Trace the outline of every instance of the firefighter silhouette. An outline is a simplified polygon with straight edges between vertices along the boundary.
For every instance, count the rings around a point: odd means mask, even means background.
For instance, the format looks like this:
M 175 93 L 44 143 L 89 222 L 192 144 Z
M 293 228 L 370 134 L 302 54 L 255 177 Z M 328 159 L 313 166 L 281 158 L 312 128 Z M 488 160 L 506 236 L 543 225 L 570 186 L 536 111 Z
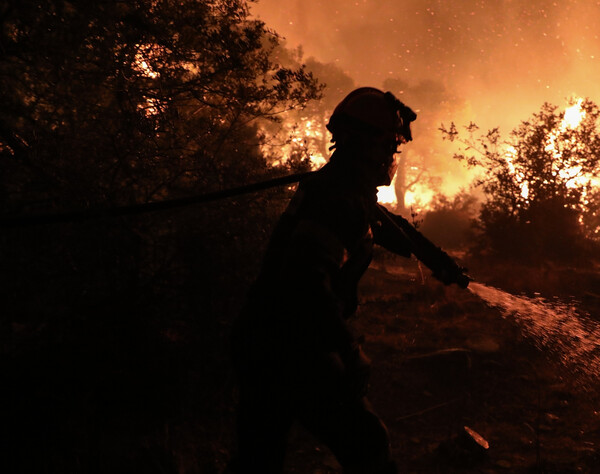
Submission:
M 288 433 L 293 421 L 299 422 L 332 451 L 346 473 L 396 473 L 386 427 L 372 409 L 366 397 L 370 363 L 347 324 L 357 307 L 357 284 L 371 261 L 373 245 L 378 244 L 407 257 L 412 253 L 407 241 L 387 238 L 373 212 L 378 186 L 389 185 L 395 171 L 398 146 L 411 140 L 410 124 L 417 115 L 390 93 L 366 87 L 351 92 L 335 109 L 327 126 L 331 132 L 334 152 L 326 165 L 300 182 L 298 189 L 274 230 L 259 277 L 252 288 L 243 312 L 234 325 L 232 339 L 234 365 L 239 379 L 240 402 L 238 420 L 238 454 L 233 470 L 242 473 L 282 473 Z

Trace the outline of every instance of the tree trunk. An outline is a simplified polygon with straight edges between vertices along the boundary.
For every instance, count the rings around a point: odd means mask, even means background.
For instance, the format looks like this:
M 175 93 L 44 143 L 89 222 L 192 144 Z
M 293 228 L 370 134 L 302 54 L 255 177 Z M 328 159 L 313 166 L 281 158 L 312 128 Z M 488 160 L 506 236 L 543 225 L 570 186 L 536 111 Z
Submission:
M 406 185 L 407 177 L 407 169 L 406 171 L 407 162 L 405 153 L 400 155 L 398 167 L 396 173 L 396 175 L 394 187 L 396 195 L 397 201 L 395 212 L 399 213 L 401 215 L 405 216 L 407 211 L 406 207 L 406 203 L 405 196 L 408 190 Z

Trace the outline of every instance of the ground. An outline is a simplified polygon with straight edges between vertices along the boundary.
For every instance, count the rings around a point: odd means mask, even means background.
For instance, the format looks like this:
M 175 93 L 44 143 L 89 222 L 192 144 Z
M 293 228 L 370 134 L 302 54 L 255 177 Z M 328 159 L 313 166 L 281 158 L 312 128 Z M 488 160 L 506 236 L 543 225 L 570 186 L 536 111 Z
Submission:
M 402 473 L 541 473 L 600 472 L 600 392 L 594 370 L 584 377 L 578 367 L 596 368 L 600 340 L 588 347 L 587 360 L 566 362 L 564 348 L 546 340 L 543 348 L 528 336 L 520 320 L 491 307 L 473 292 L 437 282 L 415 261 L 378 255 L 360 285 L 360 308 L 351 325 L 364 337 L 364 350 L 372 361 L 370 401 L 389 429 L 394 454 Z M 228 353 L 229 319 L 210 320 L 201 314 L 186 319 L 166 318 L 152 326 L 144 313 L 127 319 L 122 312 L 111 318 L 110 307 L 87 308 L 84 319 L 68 323 L 54 317 L 43 324 L 12 324 L 4 342 L 1 363 L 4 384 L 0 396 L 1 473 L 32 472 L 218 474 L 224 472 L 235 450 L 234 430 L 236 389 Z M 471 273 L 479 283 L 493 285 L 515 294 L 556 296 L 565 301 L 577 301 L 576 306 L 590 315 L 590 330 L 598 331 L 600 272 L 597 267 L 527 266 L 514 263 L 471 264 Z M 297 425 L 290 436 L 285 474 L 341 473 L 333 456 Z M 466 427 L 481 436 L 479 445 L 466 432 Z
M 598 406 L 599 392 L 593 381 L 581 379 L 554 354 L 548 354 L 538 348 L 523 332 L 517 321 L 492 308 L 470 291 L 442 285 L 428 277 L 426 268 L 422 273 L 415 261 L 393 260 L 371 266 L 361 285 L 361 308 L 353 324 L 365 337 L 365 350 L 372 360 L 372 378 L 370 396 L 373 406 L 389 428 L 394 454 L 402 472 L 560 473 L 577 472 L 598 472 L 600 459 L 600 412 Z M 299 427 L 292 437 L 287 473 L 341 473 L 332 456 Z M 468 443 L 465 426 L 480 435 L 490 445 L 487 450 Z M 578 290 L 585 295 L 592 295 L 586 285 L 579 284 Z M 587 301 L 586 310 L 594 310 L 594 302 Z M 519 278 L 534 286 L 522 273 Z

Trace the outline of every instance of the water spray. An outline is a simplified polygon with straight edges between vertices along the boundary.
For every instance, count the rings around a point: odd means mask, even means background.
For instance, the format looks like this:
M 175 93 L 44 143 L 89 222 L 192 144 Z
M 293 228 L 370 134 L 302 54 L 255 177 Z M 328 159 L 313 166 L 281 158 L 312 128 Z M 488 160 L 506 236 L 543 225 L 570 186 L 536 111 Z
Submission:
M 531 340 L 537 348 L 551 354 L 555 355 L 560 362 L 573 373 L 580 375 L 585 379 L 590 379 L 600 374 L 600 326 L 590 318 L 588 314 L 579 312 L 575 303 L 566 303 L 557 299 L 551 300 L 540 297 L 517 296 L 481 283 L 471 282 L 468 287 L 471 292 L 483 300 L 489 306 L 499 309 L 504 318 L 510 318 L 518 324 L 524 336 Z

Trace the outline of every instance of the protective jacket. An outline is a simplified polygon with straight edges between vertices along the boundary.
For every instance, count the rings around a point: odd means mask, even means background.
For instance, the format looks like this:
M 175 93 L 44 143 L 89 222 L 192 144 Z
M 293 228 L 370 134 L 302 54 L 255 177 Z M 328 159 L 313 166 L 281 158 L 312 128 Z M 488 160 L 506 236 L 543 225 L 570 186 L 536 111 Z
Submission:
M 303 180 L 285 212 L 276 226 L 266 253 L 262 270 L 250 293 L 246 306 L 233 328 L 233 353 L 240 391 L 238 415 L 238 473 L 278 474 L 282 473 L 287 435 L 293 421 L 297 420 L 330 448 L 344 469 L 367 473 L 396 473 L 392 459 L 387 429 L 371 408 L 365 396 L 368 383 L 368 361 L 357 346 L 346 321 L 355 311 L 357 304 L 356 287 L 371 260 L 373 244 L 379 243 L 401 254 L 410 255 L 396 236 L 388 236 L 383 226 L 375 220 L 376 189 L 365 185 L 364 177 L 348 158 L 336 152 L 325 167 Z
M 235 343 L 243 363 L 250 363 L 253 357 L 272 359 L 274 355 L 283 363 L 290 357 L 296 358 L 315 353 L 337 353 L 345 360 L 354 349 L 354 340 L 345 320 L 355 312 L 357 304 L 357 284 L 370 263 L 374 242 L 405 256 L 410 256 L 410 252 L 397 237 L 388 236 L 381 224 L 374 217 L 373 209 L 377 204 L 376 189 L 365 186 L 363 177 L 336 152 L 326 166 L 301 182 L 296 193 L 276 226 L 266 253 L 262 270 L 250 294 L 247 305 L 236 328 L 237 335 Z

